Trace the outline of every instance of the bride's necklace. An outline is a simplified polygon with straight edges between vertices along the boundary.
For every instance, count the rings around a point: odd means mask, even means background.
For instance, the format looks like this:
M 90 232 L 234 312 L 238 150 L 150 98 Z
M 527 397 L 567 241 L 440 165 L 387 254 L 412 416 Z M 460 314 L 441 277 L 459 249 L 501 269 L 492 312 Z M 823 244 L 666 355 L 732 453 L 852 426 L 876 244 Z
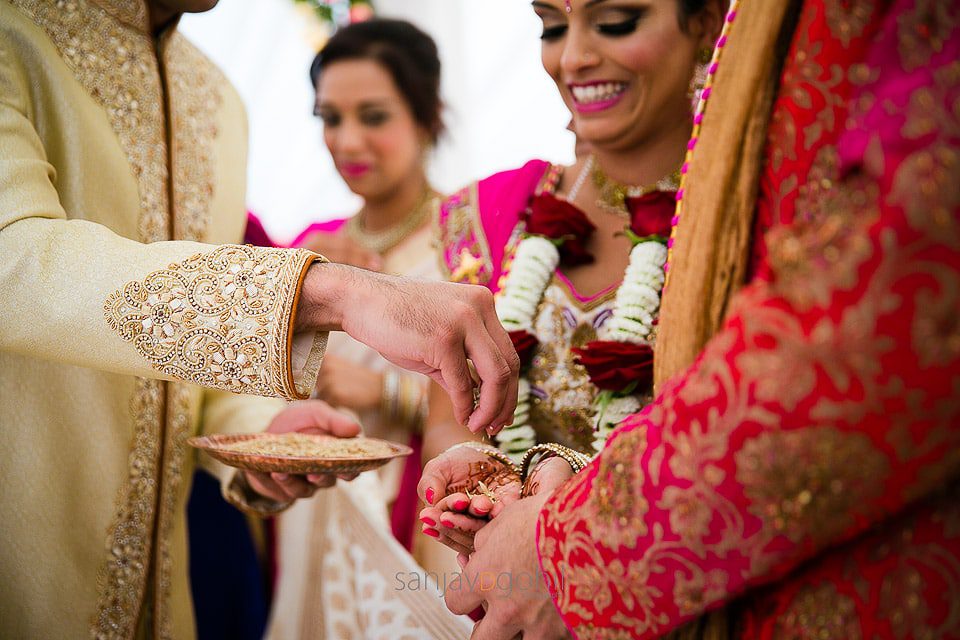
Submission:
M 640 238 L 631 250 L 629 263 L 616 293 L 608 320 L 597 329 L 598 340 L 648 344 L 652 338 L 659 307 L 667 249 L 661 241 Z M 560 262 L 560 253 L 554 239 L 538 235 L 524 235 L 517 245 L 499 291 L 496 295 L 496 313 L 503 325 L 509 332 L 525 332 L 537 338 L 535 327 L 541 302 Z M 512 459 L 521 460 L 525 452 L 536 443 L 536 433 L 530 423 L 530 411 L 533 398 L 528 372 L 520 376 L 517 407 L 512 425 L 504 428 L 496 437 L 497 446 Z M 594 450 L 600 451 L 609 435 L 620 421 L 641 408 L 640 399 L 632 393 L 611 394 L 598 391 L 594 399 L 602 399 L 593 416 Z M 565 198 L 571 204 L 596 163 L 591 154 Z M 554 194 L 560 178 L 560 171 L 551 168 L 541 192 Z
M 627 199 L 641 197 L 655 191 L 675 191 L 679 185 L 680 175 L 680 168 L 652 184 L 644 185 L 627 185 L 610 178 L 591 154 L 584 166 L 581 176 L 578 176 L 577 183 L 581 183 L 581 179 L 589 170 L 591 175 L 593 182 L 599 193 L 596 203 L 602 210 L 626 217 L 630 216 L 627 204 Z
M 399 223 L 382 231 L 373 232 L 363 229 L 361 213 L 348 220 L 344 228 L 346 233 L 350 238 L 369 251 L 382 255 L 396 246 L 423 225 L 439 202 L 440 194 L 431 188 L 427 186 L 417 203 L 408 215 Z

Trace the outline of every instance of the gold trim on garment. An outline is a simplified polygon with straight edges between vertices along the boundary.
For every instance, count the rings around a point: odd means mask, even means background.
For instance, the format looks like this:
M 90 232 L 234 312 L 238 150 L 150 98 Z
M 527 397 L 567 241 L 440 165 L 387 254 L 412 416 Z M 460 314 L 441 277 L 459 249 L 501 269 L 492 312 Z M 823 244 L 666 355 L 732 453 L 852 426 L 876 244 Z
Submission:
M 137 238 L 145 243 L 169 238 L 169 207 L 166 188 L 168 176 L 167 151 L 163 126 L 164 116 L 158 69 L 152 39 L 144 29 L 129 28 L 117 20 L 133 20 L 143 27 L 146 9 L 142 2 L 120 4 L 105 1 L 106 8 L 81 0 L 59 3 L 12 0 L 17 7 L 45 32 L 76 79 L 103 109 L 138 182 L 140 209 Z M 134 637 L 145 598 L 146 579 L 151 563 L 153 530 L 163 416 L 163 382 L 138 378 L 131 406 L 133 437 L 128 462 L 128 477 L 119 488 L 115 501 L 116 512 L 105 541 L 105 557 L 98 575 L 99 599 L 91 621 L 91 635 L 105 639 Z

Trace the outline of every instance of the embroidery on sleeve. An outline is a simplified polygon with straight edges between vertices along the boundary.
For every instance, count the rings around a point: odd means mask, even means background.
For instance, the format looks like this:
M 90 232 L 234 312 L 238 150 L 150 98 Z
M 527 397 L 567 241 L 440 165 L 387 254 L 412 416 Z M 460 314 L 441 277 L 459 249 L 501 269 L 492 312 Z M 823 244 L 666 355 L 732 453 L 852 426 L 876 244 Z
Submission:
M 104 305 L 106 322 L 163 374 L 200 385 L 239 393 L 294 398 L 298 395 L 288 371 L 288 333 L 295 293 L 304 266 L 316 256 L 307 250 L 281 250 L 247 246 L 227 245 L 204 254 L 198 254 L 150 274 L 141 281 L 131 281 L 110 295 Z

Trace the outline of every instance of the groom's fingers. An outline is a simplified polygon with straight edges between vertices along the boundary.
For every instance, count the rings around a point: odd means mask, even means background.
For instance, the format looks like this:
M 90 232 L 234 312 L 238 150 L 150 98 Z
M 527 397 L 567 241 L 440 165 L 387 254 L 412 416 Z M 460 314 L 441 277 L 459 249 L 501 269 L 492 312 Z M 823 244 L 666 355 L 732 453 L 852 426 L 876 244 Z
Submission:
M 516 355 L 511 345 L 509 354 L 503 352 L 487 331 L 483 325 L 478 332 L 467 335 L 464 342 L 467 353 L 473 363 L 480 378 L 480 396 L 477 406 L 467 423 L 468 429 L 475 434 L 491 427 L 498 429 L 512 418 L 517 400 L 517 383 L 518 367 L 513 366 Z M 512 354 L 512 359 L 507 357 Z
M 284 473 L 271 473 L 271 478 L 284 492 L 289 497 L 286 499 L 297 499 L 311 497 L 318 487 L 307 481 L 304 476 Z
M 275 416 L 268 427 L 268 431 L 272 433 L 300 432 L 314 434 L 327 434 L 339 437 L 354 437 L 360 433 L 360 425 L 354 419 L 335 409 L 325 402 L 318 400 L 303 400 L 292 404 Z
M 467 360 L 467 351 L 464 344 L 464 339 L 458 335 L 454 342 L 447 341 L 443 346 L 443 355 L 439 366 L 440 370 L 439 383 L 450 398 L 454 411 L 454 416 L 459 424 L 466 424 L 474 409 L 473 383 Z M 471 327 L 466 330 L 471 331 Z
M 275 501 L 283 503 L 289 501 L 289 499 L 284 491 L 271 479 L 269 474 L 265 474 L 257 472 L 247 471 L 246 476 L 247 482 L 254 491 Z
M 520 360 L 512 341 L 496 314 L 495 306 L 491 304 L 482 306 L 481 311 L 484 324 L 491 337 L 503 355 L 510 370 L 511 374 L 506 392 L 508 403 L 504 405 L 500 413 L 487 428 L 488 435 L 495 435 L 504 426 L 512 424 L 518 395 L 519 374 Z

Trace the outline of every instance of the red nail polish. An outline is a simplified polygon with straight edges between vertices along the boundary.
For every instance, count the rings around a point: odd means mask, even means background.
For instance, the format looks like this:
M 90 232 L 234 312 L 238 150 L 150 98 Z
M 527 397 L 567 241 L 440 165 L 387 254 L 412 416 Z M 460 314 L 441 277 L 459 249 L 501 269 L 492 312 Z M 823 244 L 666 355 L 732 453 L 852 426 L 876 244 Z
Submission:
M 425 497 L 427 502 L 432 505 L 434 501 L 434 492 L 432 488 L 428 488 L 425 493 Z
M 443 526 L 448 528 L 452 528 L 456 525 L 449 521 L 445 521 L 441 519 L 440 522 Z
M 469 506 L 469 502 L 467 501 L 462 500 L 457 502 L 453 505 L 453 509 L 460 511 L 464 510 Z
M 436 526 L 436 522 L 431 518 L 425 516 L 420 518 L 421 522 L 432 527 L 432 526 Z
M 488 514 L 490 510 L 477 509 L 474 510 L 477 516 L 484 516 Z
M 423 533 L 427 535 L 435 538 L 439 538 L 440 535 L 438 531 L 434 529 L 430 528 L 423 529 Z

